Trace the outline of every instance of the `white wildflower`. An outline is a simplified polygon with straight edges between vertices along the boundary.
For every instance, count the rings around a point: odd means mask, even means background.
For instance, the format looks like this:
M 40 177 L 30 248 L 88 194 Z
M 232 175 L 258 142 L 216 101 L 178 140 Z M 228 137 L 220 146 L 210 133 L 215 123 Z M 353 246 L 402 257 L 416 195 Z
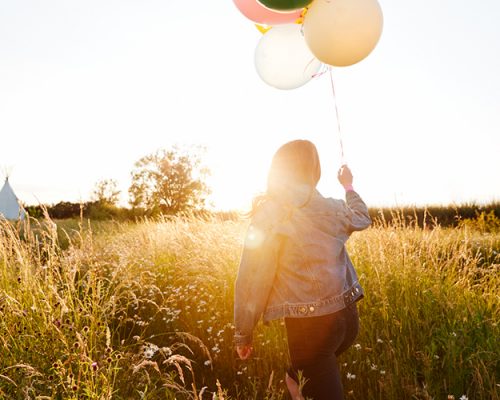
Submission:
M 146 348 L 144 351 L 144 356 L 146 359 L 150 359 L 154 356 L 155 352 L 150 348 Z
M 165 355 L 166 356 L 168 357 L 172 355 L 172 351 L 170 347 L 164 347 L 163 346 L 162 351 Z
M 347 374 L 347 379 L 349 380 L 353 380 L 357 377 L 356 376 L 355 374 L 351 374 L 349 371 Z
M 463 395 L 458 399 L 461 400 L 468 400 L 468 398 L 465 394 Z
M 157 345 L 150 343 L 143 348 L 143 354 L 146 359 L 151 359 L 159 349 L 159 348 Z
M 354 346 L 356 350 L 361 350 L 362 346 L 358 343 L 357 342 Z

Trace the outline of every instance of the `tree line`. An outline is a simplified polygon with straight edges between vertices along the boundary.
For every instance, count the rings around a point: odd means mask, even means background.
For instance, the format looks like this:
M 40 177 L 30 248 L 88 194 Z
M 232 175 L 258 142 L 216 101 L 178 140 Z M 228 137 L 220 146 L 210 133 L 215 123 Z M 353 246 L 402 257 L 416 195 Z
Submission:
M 205 180 L 210 173 L 208 168 L 202 164 L 202 156 L 203 149 L 199 147 L 183 148 L 174 145 L 171 149 L 161 149 L 138 160 L 135 164 L 131 173 L 132 181 L 128 190 L 129 198 L 129 207 L 120 206 L 119 201 L 121 192 L 118 188 L 118 183 L 112 179 L 103 179 L 96 183 L 89 201 L 76 203 L 63 201 L 53 205 L 32 205 L 23 207 L 31 217 L 40 218 L 48 215 L 51 219 L 62 219 L 84 217 L 98 220 L 103 219 L 133 219 L 146 216 L 151 217 L 159 215 L 175 215 L 181 213 L 201 213 L 206 207 L 206 203 L 210 190 Z
M 176 215 L 181 213 L 206 214 L 206 203 L 210 190 L 205 180 L 210 172 L 202 163 L 203 149 L 199 147 L 181 148 L 175 146 L 169 149 L 162 149 L 141 158 L 135 163 L 131 175 L 131 184 L 128 190 L 129 198 L 129 207 L 119 206 L 120 193 L 116 180 L 106 179 L 96 182 L 90 201 L 79 203 L 63 201 L 53 205 L 38 205 L 26 206 L 25 209 L 31 217 L 42 218 L 47 214 L 51 219 L 88 218 L 95 220 L 113 219 L 122 220 L 132 220 L 143 217 L 154 217 L 160 215 Z M 420 227 L 447 226 L 457 226 L 468 220 L 483 221 L 487 226 L 500 225 L 500 202 L 496 201 L 484 205 L 470 204 L 439 206 L 387 208 L 369 208 L 370 215 L 376 223 L 390 224 L 395 223 L 416 225 Z M 223 213 L 222 217 L 227 219 L 238 218 L 238 213 Z

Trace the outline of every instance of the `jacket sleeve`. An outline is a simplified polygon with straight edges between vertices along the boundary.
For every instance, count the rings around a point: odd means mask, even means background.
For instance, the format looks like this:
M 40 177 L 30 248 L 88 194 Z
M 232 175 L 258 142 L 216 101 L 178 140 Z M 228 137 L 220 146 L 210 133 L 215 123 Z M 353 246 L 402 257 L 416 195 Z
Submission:
M 253 331 L 256 325 L 265 309 L 273 284 L 277 268 L 280 241 L 269 221 L 262 217 L 253 220 L 248 229 L 235 285 L 234 310 L 235 332 L 235 345 L 247 345 L 252 343 Z
M 353 191 L 347 191 L 346 194 L 346 203 L 345 214 L 347 218 L 347 224 L 346 229 L 348 233 L 352 233 L 354 231 L 358 231 L 363 230 L 370 226 L 372 222 L 368 212 L 368 209 L 366 205 L 359 195 L 359 194 Z

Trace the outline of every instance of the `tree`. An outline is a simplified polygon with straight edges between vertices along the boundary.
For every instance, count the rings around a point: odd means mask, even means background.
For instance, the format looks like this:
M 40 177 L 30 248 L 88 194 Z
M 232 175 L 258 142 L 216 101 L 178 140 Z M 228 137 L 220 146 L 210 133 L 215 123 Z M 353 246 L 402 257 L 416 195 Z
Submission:
M 205 182 L 205 178 L 209 173 L 208 169 L 202 166 L 200 153 L 202 148 L 181 149 L 175 146 L 169 150 L 163 149 L 142 158 L 135 163 L 132 173 L 132 183 L 129 189 L 130 203 L 133 208 L 141 208 L 154 215 L 159 213 L 174 214 L 203 207 L 210 191 Z
M 119 200 L 120 190 L 117 189 L 117 182 L 112 179 L 107 179 L 96 182 L 92 196 L 93 200 L 100 204 L 111 205 L 116 206 Z

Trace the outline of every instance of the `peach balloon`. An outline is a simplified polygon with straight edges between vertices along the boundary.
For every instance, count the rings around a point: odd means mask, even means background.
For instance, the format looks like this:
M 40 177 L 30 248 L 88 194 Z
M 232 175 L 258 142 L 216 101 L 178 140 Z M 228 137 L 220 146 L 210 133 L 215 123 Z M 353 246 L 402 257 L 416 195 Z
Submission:
M 286 24 L 294 22 L 301 17 L 302 10 L 296 10 L 292 12 L 282 12 L 271 10 L 265 7 L 256 0 L 233 0 L 236 6 L 244 16 L 257 23 L 272 25 Z
M 356 63 L 368 56 L 375 47 L 381 35 L 383 26 L 383 16 L 378 0 L 315 0 L 309 8 L 304 20 L 303 30 L 306 41 L 311 51 L 320 61 L 333 66 L 348 66 Z

